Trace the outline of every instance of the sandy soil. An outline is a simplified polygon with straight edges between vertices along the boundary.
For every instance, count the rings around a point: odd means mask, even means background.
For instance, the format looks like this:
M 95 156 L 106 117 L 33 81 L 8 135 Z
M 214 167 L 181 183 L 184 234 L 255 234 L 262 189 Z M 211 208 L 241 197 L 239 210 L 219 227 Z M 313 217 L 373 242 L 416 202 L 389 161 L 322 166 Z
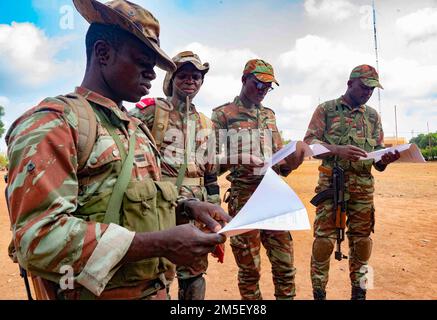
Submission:
M 368 293 L 368 299 L 437 299 L 437 226 L 437 186 L 437 163 L 424 164 L 393 164 L 383 173 L 375 172 L 376 182 L 375 202 L 376 208 L 376 220 L 375 233 L 372 237 L 374 241 L 374 247 L 370 265 L 373 269 L 373 288 Z M 0 299 L 26 299 L 23 282 L 19 276 L 18 267 L 10 261 L 7 255 L 7 247 L 10 239 L 9 222 L 4 197 L 0 196 Z M 230 248 L 227 242 L 224 265 L 211 258 L 207 276 L 207 299 L 240 299 L 237 284 L 237 268 Z M 312 231 L 292 232 L 294 240 L 297 292 L 297 299 L 312 299 L 309 269 L 312 241 Z M 314 208 L 309 204 L 317 179 L 317 161 L 307 161 L 286 179 L 306 205 L 311 223 L 314 219 Z M 350 289 L 347 260 L 339 262 L 332 258 L 331 264 L 330 281 L 328 285 L 328 299 L 350 299 Z M 262 251 L 262 272 L 260 286 L 265 299 L 274 299 L 270 265 L 264 251 Z M 222 177 L 220 181 L 223 193 L 229 184 Z M 177 297 L 177 285 L 173 284 L 171 291 L 173 297 Z M 1 178 L 0 187 L 3 193 L 4 184 Z M 348 246 L 344 242 L 343 249 Z

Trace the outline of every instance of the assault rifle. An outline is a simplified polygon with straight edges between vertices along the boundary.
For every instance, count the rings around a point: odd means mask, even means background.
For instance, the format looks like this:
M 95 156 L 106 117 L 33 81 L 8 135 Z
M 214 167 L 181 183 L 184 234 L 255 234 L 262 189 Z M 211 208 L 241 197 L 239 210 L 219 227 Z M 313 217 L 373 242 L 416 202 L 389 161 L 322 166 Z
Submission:
M 341 243 L 345 238 L 346 212 L 346 202 L 344 198 L 345 190 L 345 179 L 344 170 L 336 164 L 333 169 L 327 168 L 320 166 L 319 171 L 326 174 L 332 178 L 331 184 L 329 188 L 317 194 L 310 202 L 316 207 L 325 200 L 332 199 L 333 201 L 333 213 L 335 218 L 335 222 L 337 235 L 336 244 L 335 259 L 339 261 L 348 257 L 341 252 Z

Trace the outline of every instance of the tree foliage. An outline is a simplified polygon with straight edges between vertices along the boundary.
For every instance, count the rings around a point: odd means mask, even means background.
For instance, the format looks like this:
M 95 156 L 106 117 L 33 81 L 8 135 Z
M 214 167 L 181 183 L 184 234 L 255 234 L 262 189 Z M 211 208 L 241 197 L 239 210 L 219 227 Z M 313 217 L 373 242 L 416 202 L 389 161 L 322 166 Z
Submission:
M 425 159 L 432 160 L 436 160 L 437 158 L 437 131 L 436 133 L 422 134 L 420 134 L 410 140 L 410 143 L 414 143 L 421 149 L 422 155 L 423 155 Z M 431 148 L 429 147 L 430 145 L 431 143 Z
M 3 106 L 0 105 L 0 139 L 3 135 L 5 130 L 4 125 L 4 124 L 1 119 L 4 115 L 4 110 Z

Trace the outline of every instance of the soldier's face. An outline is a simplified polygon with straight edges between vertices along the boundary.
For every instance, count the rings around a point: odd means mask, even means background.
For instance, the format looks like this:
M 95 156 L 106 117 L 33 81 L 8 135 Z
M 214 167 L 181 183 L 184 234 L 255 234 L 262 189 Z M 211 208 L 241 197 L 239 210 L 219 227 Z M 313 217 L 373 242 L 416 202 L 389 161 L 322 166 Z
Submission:
M 256 104 L 260 104 L 264 99 L 268 92 L 271 87 L 271 83 L 265 83 L 258 80 L 252 75 L 247 76 L 249 77 L 243 77 L 242 81 L 243 83 L 243 93 L 252 103 Z M 261 82 L 262 86 L 258 85 Z M 259 90 L 258 87 L 263 87 Z
M 348 90 L 349 96 L 352 101 L 357 106 L 363 105 L 364 104 L 368 102 L 368 101 L 371 97 L 373 93 L 374 89 L 373 87 L 369 87 L 362 83 L 363 82 L 359 79 L 353 79 L 348 81 Z
M 114 95 L 122 101 L 137 102 L 144 96 L 148 95 L 151 87 L 151 81 L 156 78 L 156 73 L 153 71 L 156 64 L 156 55 L 137 39 L 128 39 L 122 46 L 112 53 L 114 57 L 108 61 L 108 65 L 104 71 L 105 80 L 110 88 L 115 93 Z
M 190 63 L 187 63 L 180 68 L 175 75 L 173 79 L 173 92 L 181 99 L 185 99 L 188 95 L 191 99 L 196 96 L 200 89 L 202 85 L 203 81 L 203 76 L 201 72 Z

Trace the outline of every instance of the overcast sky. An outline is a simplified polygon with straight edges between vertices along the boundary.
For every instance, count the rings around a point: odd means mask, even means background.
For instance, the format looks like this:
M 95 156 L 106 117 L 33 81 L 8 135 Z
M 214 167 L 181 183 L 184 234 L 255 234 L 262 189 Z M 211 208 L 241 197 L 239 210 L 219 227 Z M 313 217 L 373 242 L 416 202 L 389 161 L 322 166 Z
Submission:
M 273 64 L 280 85 L 266 97 L 264 104 L 276 111 L 278 126 L 287 138 L 302 139 L 312 114 L 319 102 L 336 98 L 345 93 L 348 76 L 352 68 L 364 63 L 376 66 L 374 46 L 371 1 L 325 0 L 285 1 L 230 0 L 132 0 L 151 11 L 161 23 L 161 45 L 170 56 L 187 49 L 197 52 L 201 59 L 210 63 L 211 67 L 201 91 L 194 101 L 200 110 L 210 116 L 212 108 L 232 100 L 241 90 L 241 72 L 248 59 L 261 58 Z M 70 0 L 19 0 L 21 1 L 0 1 L 0 105 L 5 106 L 6 114 L 3 120 L 7 127 L 22 113 L 45 97 L 71 92 L 82 80 L 85 64 L 85 50 L 84 39 L 88 24 L 75 10 Z M 375 0 L 378 35 L 380 80 L 385 89 L 381 91 L 381 113 L 386 136 L 393 136 L 395 131 L 394 106 L 398 108 L 398 134 L 410 139 L 413 133 L 427 133 L 427 121 L 430 131 L 437 131 L 437 0 Z M 153 84 L 151 96 L 163 96 L 162 89 L 163 72 L 157 69 L 158 77 Z M 368 104 L 379 110 L 376 90 Z M 0 151 L 6 151 L 4 139 L 1 140 Z

